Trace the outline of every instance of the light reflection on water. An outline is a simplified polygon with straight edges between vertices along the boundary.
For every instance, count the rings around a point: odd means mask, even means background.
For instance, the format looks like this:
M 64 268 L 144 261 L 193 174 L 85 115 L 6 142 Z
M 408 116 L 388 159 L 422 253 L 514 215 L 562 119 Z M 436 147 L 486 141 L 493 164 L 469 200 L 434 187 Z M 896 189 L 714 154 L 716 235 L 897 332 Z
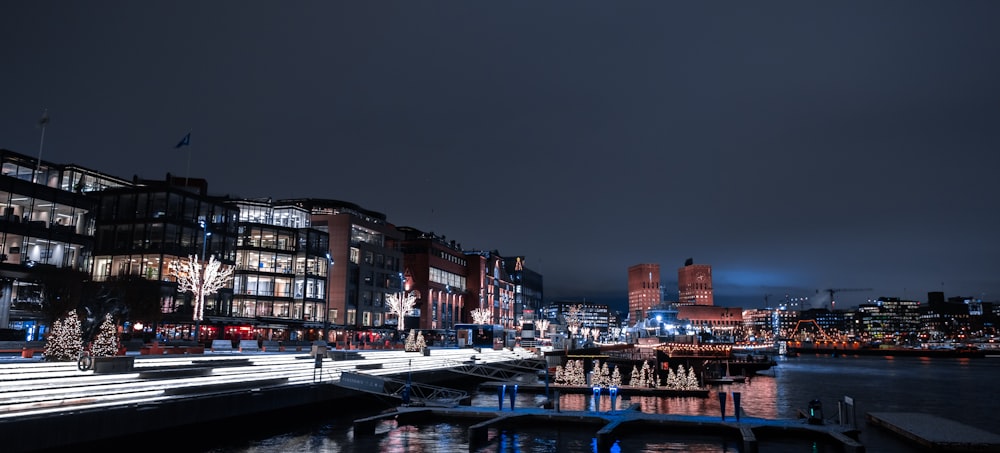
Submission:
M 844 356 L 840 358 L 805 356 L 798 358 L 780 359 L 778 367 L 744 382 L 713 388 L 709 398 L 671 398 L 637 397 L 618 400 L 615 409 L 619 410 L 637 402 L 642 412 L 694 415 L 722 415 L 716 391 L 727 391 L 727 419 L 733 419 L 732 392 L 741 392 L 743 410 L 747 417 L 797 419 L 797 411 L 814 398 L 823 402 L 826 418 L 832 422 L 837 416 L 837 402 L 850 395 L 857 403 L 856 413 L 866 453 L 920 451 L 889 434 L 865 424 L 864 413 L 881 411 L 912 411 L 934 414 L 993 432 L 999 420 L 993 409 L 991 383 L 1000 373 L 1000 359 L 933 359 Z M 207 450 L 214 453 L 303 452 L 373 453 L 378 452 L 469 452 L 468 426 L 475 422 L 429 420 L 417 425 L 399 425 L 394 421 L 380 422 L 374 436 L 354 437 L 351 427 L 352 420 L 366 415 L 352 414 L 300 429 L 267 437 L 262 436 Z M 488 443 L 476 452 L 489 453 L 597 452 L 594 435 L 598 429 L 589 425 L 563 426 L 547 424 L 536 427 L 490 430 Z M 611 452 L 660 452 L 733 453 L 743 451 L 739 439 L 647 430 L 622 436 Z M 760 438 L 760 452 L 801 452 L 822 453 L 842 451 L 841 445 L 796 438 L 768 439 Z M 592 394 L 561 394 L 561 410 L 595 411 Z M 519 391 L 514 402 L 517 408 L 541 406 L 546 396 Z M 473 399 L 472 406 L 499 408 L 497 392 L 479 392 Z M 612 410 L 610 399 L 605 393 L 599 401 L 597 411 Z M 504 404 L 505 410 L 510 410 L 508 395 Z M 378 412 L 370 409 L 367 416 Z

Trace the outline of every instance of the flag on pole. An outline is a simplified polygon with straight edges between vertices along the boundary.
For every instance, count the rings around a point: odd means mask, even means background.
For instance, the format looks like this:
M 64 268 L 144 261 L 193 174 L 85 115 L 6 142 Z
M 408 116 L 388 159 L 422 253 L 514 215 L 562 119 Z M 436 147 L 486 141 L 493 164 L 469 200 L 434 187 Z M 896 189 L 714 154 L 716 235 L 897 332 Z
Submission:
M 176 148 L 180 148 L 184 146 L 189 146 L 190 144 L 190 132 L 189 132 L 182 138 L 180 142 L 179 141 L 175 147 Z

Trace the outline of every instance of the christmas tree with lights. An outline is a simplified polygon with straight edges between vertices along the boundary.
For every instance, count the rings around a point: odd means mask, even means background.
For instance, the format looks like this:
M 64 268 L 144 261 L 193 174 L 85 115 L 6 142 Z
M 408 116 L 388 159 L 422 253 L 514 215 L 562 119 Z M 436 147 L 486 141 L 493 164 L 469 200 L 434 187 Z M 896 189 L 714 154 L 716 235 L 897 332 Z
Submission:
M 119 349 L 119 340 L 116 327 L 110 313 L 105 315 L 105 317 L 93 342 L 91 348 L 91 355 L 95 357 L 100 357 L 113 356 L 117 354 Z
M 80 355 L 83 350 L 82 337 L 82 325 L 78 316 L 75 310 L 70 310 L 68 314 L 53 323 L 51 331 L 47 337 L 44 349 L 44 353 L 46 361 L 75 361 Z

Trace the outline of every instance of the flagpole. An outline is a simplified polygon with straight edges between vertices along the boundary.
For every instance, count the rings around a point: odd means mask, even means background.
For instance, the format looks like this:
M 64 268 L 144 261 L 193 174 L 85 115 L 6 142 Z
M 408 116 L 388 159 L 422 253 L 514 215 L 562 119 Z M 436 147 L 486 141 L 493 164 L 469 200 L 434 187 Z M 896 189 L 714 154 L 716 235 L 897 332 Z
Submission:
M 39 149 L 37 162 L 35 174 L 33 175 L 32 182 L 37 183 L 38 174 L 40 173 L 40 168 L 44 139 L 45 129 L 46 125 L 49 120 L 47 114 L 47 109 L 45 109 L 39 123 L 41 130 Z

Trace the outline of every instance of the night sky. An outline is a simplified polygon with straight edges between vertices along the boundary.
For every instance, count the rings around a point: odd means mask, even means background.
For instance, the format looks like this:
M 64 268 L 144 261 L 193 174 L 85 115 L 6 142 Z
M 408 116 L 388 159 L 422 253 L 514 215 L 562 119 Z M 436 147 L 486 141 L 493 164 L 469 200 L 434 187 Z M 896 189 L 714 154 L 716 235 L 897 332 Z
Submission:
M 705 2 L 261 1 L 10 1 L 0 2 L 0 147 L 34 156 L 40 152 L 39 117 L 48 109 L 42 160 L 80 165 L 125 178 L 163 179 L 168 174 L 206 178 L 212 195 L 284 198 L 311 197 L 344 200 L 387 215 L 389 223 L 430 231 L 473 249 L 526 256 L 526 266 L 544 275 L 546 299 L 583 299 L 625 306 L 628 265 L 660 263 L 668 297 L 676 299 L 676 273 L 687 258 L 713 266 L 717 305 L 757 308 L 786 296 L 811 298 L 811 306 L 825 306 L 825 288 L 873 288 L 837 294 L 838 309 L 883 296 L 925 300 L 928 291 L 1000 301 L 1000 1 L 989 1 Z M 173 147 L 190 130 L 191 147 Z

